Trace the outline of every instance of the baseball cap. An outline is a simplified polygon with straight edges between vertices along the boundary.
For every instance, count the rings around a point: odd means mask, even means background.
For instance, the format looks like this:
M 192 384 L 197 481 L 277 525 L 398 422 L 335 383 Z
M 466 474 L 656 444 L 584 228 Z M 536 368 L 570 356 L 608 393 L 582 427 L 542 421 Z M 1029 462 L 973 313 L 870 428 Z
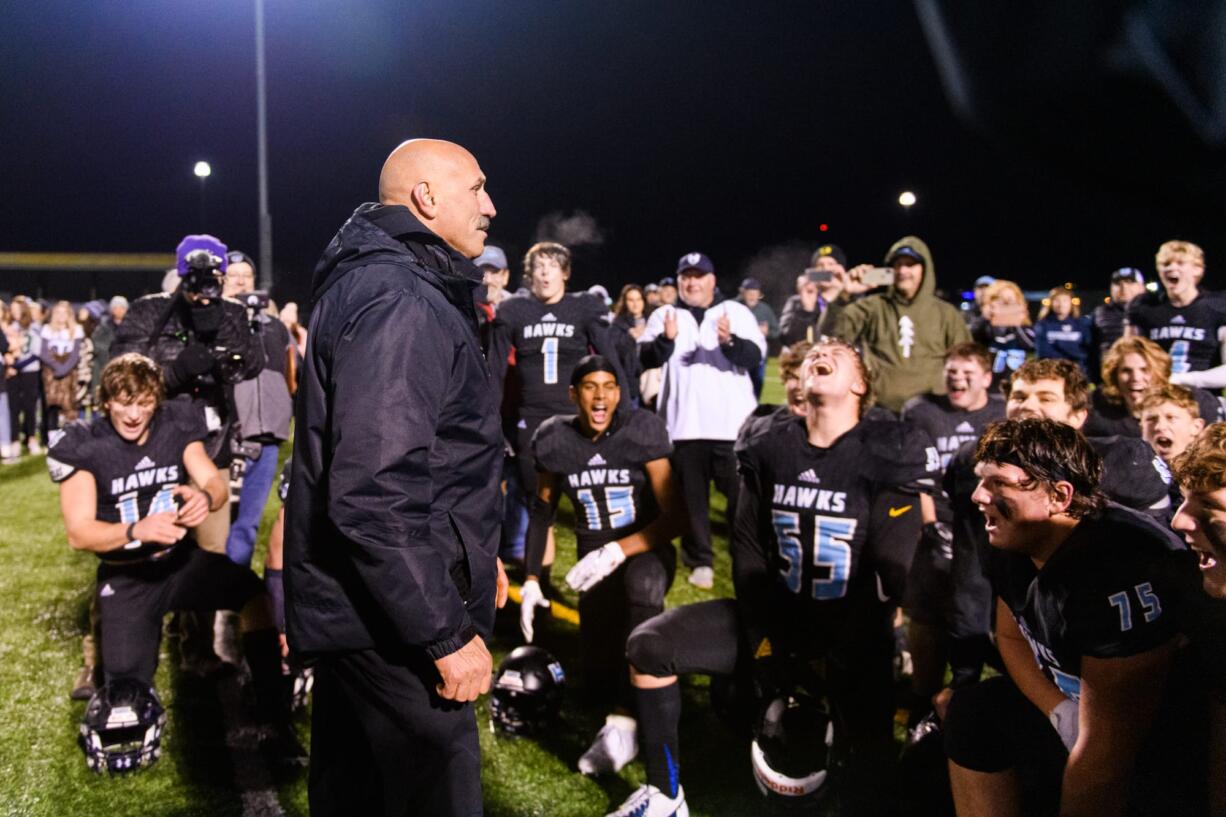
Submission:
M 995 283 L 996 279 L 990 275 L 982 275 L 975 279 L 974 283 L 974 287 L 977 288 L 981 286 L 987 286 Z
M 129 308 L 129 301 L 123 295 L 116 295 L 109 300 L 109 308 Z
M 478 267 L 493 267 L 499 270 L 505 269 L 509 269 L 509 267 L 505 253 L 501 248 L 491 245 L 486 245 L 483 252 L 472 262 Z
M 743 290 L 754 290 L 761 291 L 762 288 L 760 283 L 755 277 L 746 277 L 741 283 L 739 288 Z
M 1114 270 L 1111 275 L 1111 283 L 1118 283 L 1126 281 L 1130 281 L 1141 284 L 1145 283 L 1144 275 L 1139 269 L 1126 267 Z
M 239 250 L 233 250 L 226 253 L 227 264 L 244 263 L 250 266 L 254 272 L 256 268 L 255 263 L 249 255 Z
M 659 287 L 671 287 L 676 288 L 676 279 L 670 276 L 666 276 L 659 281 Z
M 713 263 L 709 257 L 702 253 L 698 252 L 691 252 L 681 257 L 678 262 L 676 274 L 680 275 L 686 271 L 691 269 L 698 270 L 705 274 L 714 274 L 715 270 Z
M 649 293 L 658 291 L 660 287 L 657 283 L 648 283 L 643 287 L 644 293 Z
M 815 265 L 820 258 L 829 256 L 834 258 L 840 265 L 846 267 L 847 263 L 847 258 L 845 253 L 839 246 L 832 244 L 826 244 L 817 248 L 811 259 L 811 265 Z
M 909 258 L 924 264 L 926 259 L 917 251 L 911 247 L 904 245 L 896 249 L 887 257 L 886 264 L 890 264 L 898 258 L 903 257 Z
M 203 249 L 209 252 L 218 259 L 218 270 L 224 274 L 228 266 L 227 253 L 228 247 L 214 236 L 206 234 L 187 235 L 179 244 L 176 249 L 176 267 L 179 277 L 186 277 L 189 271 L 186 261 L 187 256 L 194 251 Z

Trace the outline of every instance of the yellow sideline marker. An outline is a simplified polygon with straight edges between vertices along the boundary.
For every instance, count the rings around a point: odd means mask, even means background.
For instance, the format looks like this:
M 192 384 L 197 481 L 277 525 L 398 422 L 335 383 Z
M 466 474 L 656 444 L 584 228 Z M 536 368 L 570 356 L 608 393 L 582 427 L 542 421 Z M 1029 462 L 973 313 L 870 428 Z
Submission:
M 575 626 L 579 625 L 579 615 L 578 611 L 563 604 L 557 600 L 551 600 L 551 604 L 548 610 L 553 617 L 571 624 Z M 508 593 L 510 600 L 518 604 L 522 603 L 521 586 L 516 584 L 511 584 Z

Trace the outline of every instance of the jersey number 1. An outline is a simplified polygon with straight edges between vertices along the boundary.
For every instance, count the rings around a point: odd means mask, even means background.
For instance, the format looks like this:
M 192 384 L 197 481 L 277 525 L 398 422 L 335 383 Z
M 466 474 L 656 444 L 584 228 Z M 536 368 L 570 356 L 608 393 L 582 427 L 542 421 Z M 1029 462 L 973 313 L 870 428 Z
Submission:
M 813 562 L 816 569 L 826 568 L 826 576 L 820 576 L 812 580 L 812 595 L 814 599 L 823 600 L 842 598 L 845 594 L 851 566 L 851 548 L 847 541 L 854 535 L 857 520 L 819 515 L 814 517 L 814 535 Z M 802 591 L 803 549 L 800 539 L 800 516 L 795 512 L 773 511 L 772 517 L 781 555 L 786 565 L 780 572 L 786 586 L 794 594 Z
M 543 383 L 548 384 L 554 384 L 558 382 L 559 339 L 555 337 L 546 337 L 542 343 L 541 352 L 543 356 Z

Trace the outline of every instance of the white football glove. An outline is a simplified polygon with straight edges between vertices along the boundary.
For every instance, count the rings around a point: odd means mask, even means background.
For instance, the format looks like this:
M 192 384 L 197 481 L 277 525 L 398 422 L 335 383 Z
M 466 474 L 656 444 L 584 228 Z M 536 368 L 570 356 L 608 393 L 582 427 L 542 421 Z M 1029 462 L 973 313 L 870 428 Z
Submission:
M 1066 699 L 1056 706 L 1050 714 L 1049 719 L 1059 736 L 1066 749 L 1070 752 L 1076 742 L 1079 732 L 1079 708 L 1078 703 L 1070 699 Z
M 521 589 L 520 616 L 520 627 L 526 642 L 531 643 L 534 636 L 534 628 L 533 621 L 536 607 L 548 608 L 551 602 L 545 598 L 538 581 L 534 579 L 529 579 L 524 582 Z
M 581 592 L 589 590 L 617 569 L 626 559 L 621 547 L 615 541 L 589 553 L 576 563 L 568 572 L 565 580 L 572 589 Z

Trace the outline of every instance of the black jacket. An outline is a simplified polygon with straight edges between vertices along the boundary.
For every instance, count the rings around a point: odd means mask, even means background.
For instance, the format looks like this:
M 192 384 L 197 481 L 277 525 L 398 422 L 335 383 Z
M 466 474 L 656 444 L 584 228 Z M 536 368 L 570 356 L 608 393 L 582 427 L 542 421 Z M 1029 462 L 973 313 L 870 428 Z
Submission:
M 237 430 L 237 419 L 233 413 L 232 386 L 241 380 L 255 377 L 262 369 L 262 358 L 249 331 L 245 308 L 235 300 L 223 298 L 216 305 L 216 326 L 204 332 L 198 331 L 188 302 L 178 292 L 150 294 L 136 300 L 118 328 L 110 350 L 111 358 L 130 352 L 145 354 L 159 364 L 168 378 L 168 399 L 191 400 L 203 414 L 207 406 L 215 411 L 221 424 L 219 428 L 211 428 L 205 444 L 210 456 L 218 466 L 225 467 L 231 460 L 230 436 Z M 176 385 L 171 376 L 172 365 L 189 343 L 201 342 L 212 350 L 216 362 L 211 372 Z
M 365 204 L 342 226 L 315 269 L 310 341 L 296 400 L 294 454 L 286 511 L 284 576 L 287 633 L 293 650 L 307 654 L 365 649 L 424 651 L 432 660 L 456 651 L 476 634 L 488 637 L 493 624 L 500 517 L 501 438 L 497 398 L 480 345 L 472 290 L 481 283 L 481 272 L 425 228 L 405 207 Z

